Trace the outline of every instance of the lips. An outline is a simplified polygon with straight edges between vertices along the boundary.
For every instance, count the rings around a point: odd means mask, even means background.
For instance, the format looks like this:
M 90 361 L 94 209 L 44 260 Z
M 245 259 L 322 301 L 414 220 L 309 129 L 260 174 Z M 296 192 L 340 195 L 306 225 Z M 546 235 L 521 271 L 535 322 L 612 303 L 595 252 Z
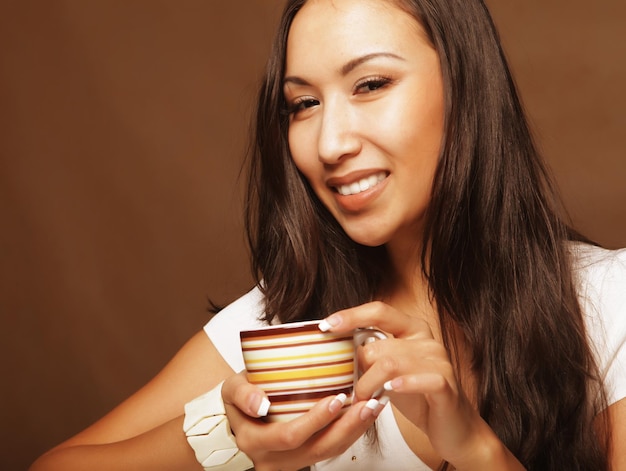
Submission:
M 374 187 L 384 180 L 387 176 L 386 172 L 380 170 L 380 172 L 359 178 L 349 183 L 344 183 L 331 185 L 339 194 L 345 196 L 356 195 L 366 191 Z
M 356 171 L 343 176 L 329 179 L 326 183 L 332 190 L 336 207 L 341 211 L 347 213 L 356 214 L 367 210 L 385 189 L 388 181 L 389 171 L 369 169 Z

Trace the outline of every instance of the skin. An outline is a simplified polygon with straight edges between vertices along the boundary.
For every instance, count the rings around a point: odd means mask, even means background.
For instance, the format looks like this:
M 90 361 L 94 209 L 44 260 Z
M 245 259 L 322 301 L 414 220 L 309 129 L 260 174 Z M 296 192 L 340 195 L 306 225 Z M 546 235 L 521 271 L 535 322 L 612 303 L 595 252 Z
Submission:
M 497 462 L 506 469 L 522 468 L 484 422 L 458 385 L 446 350 L 438 339 L 438 325 L 433 307 L 426 303 L 413 303 L 425 289 L 419 265 L 408 263 L 407 253 L 420 249 L 415 236 L 421 233 L 424 214 L 430 200 L 431 187 L 443 133 L 444 99 L 438 56 L 418 23 L 411 16 L 389 3 L 358 0 L 339 1 L 309 1 L 294 19 L 288 39 L 284 93 L 290 109 L 289 145 L 294 161 L 319 198 L 354 241 L 371 246 L 386 244 L 393 261 L 396 283 L 384 302 L 368 304 L 331 318 L 343 320 L 334 327 L 349 331 L 361 325 L 374 325 L 391 334 L 395 338 L 367 345 L 362 349 L 361 358 L 366 370 L 357 387 L 357 399 L 367 400 L 387 381 L 397 377 L 395 386 L 406 394 L 391 394 L 397 416 L 403 417 L 401 429 L 411 448 L 426 461 L 435 464 L 445 458 L 461 469 Z M 344 190 L 366 178 L 365 191 Z M 424 440 L 412 440 L 419 430 L 429 438 L 432 447 Z M 394 308 L 393 304 L 412 307 L 404 312 Z M 418 375 L 400 376 L 417 370 Z M 371 176 L 377 177 L 368 189 Z
M 309 0 L 295 18 L 289 37 L 285 94 L 292 107 L 289 140 L 295 162 L 322 201 L 353 239 L 367 245 L 386 244 L 393 264 L 392 289 L 378 301 L 335 313 L 326 320 L 334 331 L 343 332 L 370 325 L 387 332 L 391 338 L 367 344 L 358 351 L 364 372 L 356 387 L 356 401 L 349 411 L 338 418 L 339 407 L 333 396 L 321 401 L 308 413 L 288 424 L 267 424 L 255 416 L 264 393 L 233 372 L 203 332 L 197 333 L 153 380 L 95 424 L 51 450 L 34 463 L 30 471 L 59 470 L 201 470 L 182 432 L 183 405 L 225 379 L 223 395 L 230 424 L 237 438 L 238 446 L 252 458 L 258 471 L 295 470 L 342 453 L 370 427 L 383 407 L 366 408 L 364 402 L 386 383 L 398 425 L 408 445 L 425 463 L 435 468 L 444 458 L 459 470 L 524 469 L 476 412 L 471 396 L 462 389 L 441 339 L 438 321 L 418 264 L 419 239 L 443 129 L 442 90 L 438 59 L 416 20 L 389 3 L 370 0 Z M 626 452 L 617 444 L 626 443 L 626 399 L 604 411 L 611 416 L 614 446 L 611 457 L 614 470 L 626 470 Z M 380 173 L 385 178 L 371 190 L 341 198 L 332 187 L 353 182 Z M 462 339 L 459 339 L 461 365 L 463 361 Z M 469 373 L 461 384 L 471 384 Z
M 310 183 L 316 194 L 352 239 L 365 245 L 398 246 L 398 252 L 415 245 L 416 234 L 420 234 L 424 212 L 428 206 L 433 177 L 438 158 L 443 131 L 443 89 L 438 57 L 421 28 L 411 16 L 386 3 L 376 2 L 313 2 L 307 3 L 295 18 L 288 39 L 284 93 L 291 110 L 289 145 L 295 163 Z M 380 173 L 386 178 L 377 185 L 357 195 L 342 195 L 335 189 Z

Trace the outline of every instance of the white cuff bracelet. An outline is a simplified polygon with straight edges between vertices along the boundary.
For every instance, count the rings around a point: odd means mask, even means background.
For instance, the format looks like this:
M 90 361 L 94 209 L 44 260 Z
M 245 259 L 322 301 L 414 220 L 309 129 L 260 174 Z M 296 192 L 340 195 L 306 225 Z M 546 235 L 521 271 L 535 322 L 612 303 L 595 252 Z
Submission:
M 223 381 L 207 393 L 193 400 L 185 405 L 185 415 L 183 427 L 188 442 L 195 452 L 196 458 L 206 471 L 244 471 L 253 468 L 253 463 L 245 454 L 238 449 L 226 415 L 221 393 Z

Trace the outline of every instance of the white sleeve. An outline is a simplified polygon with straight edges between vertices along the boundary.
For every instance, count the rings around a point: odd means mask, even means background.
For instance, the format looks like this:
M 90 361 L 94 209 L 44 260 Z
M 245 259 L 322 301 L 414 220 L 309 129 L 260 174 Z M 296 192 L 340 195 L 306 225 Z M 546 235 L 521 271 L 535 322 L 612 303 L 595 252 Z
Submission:
M 614 403 L 626 397 L 626 249 L 611 251 L 600 249 L 594 249 L 590 252 L 591 257 L 583 256 L 581 269 L 582 281 L 580 294 L 581 306 L 584 312 L 589 336 L 595 349 L 599 365 L 600 371 L 604 378 L 607 391 L 609 405 Z
M 220 311 L 204 326 L 204 330 L 218 351 L 233 370 L 238 372 L 244 369 L 243 357 L 241 353 L 239 332 L 243 330 L 251 330 L 266 325 L 260 318 L 263 314 L 263 296 L 258 288 L 255 288 Z

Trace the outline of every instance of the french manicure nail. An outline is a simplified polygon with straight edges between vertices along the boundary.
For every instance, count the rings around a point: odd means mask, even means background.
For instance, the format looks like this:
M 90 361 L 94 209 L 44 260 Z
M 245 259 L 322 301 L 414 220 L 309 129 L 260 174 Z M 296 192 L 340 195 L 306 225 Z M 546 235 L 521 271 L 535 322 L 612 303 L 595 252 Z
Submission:
M 340 318 L 336 316 L 331 316 L 325 319 L 324 319 L 319 322 L 318 327 L 322 332 L 326 332 L 337 326 L 340 322 Z
M 268 414 L 271 403 L 268 399 L 264 397 L 262 400 L 258 410 L 257 413 L 260 417 L 264 417 Z
M 384 382 L 383 388 L 388 391 L 394 391 L 403 386 L 403 381 L 402 377 L 400 377 L 390 380 L 385 383 Z
M 363 408 L 360 413 L 360 418 L 364 421 L 370 418 L 374 413 L 379 404 L 379 401 L 375 399 L 370 399 Z
M 376 417 L 380 416 L 379 415 L 385 407 L 389 402 L 390 398 L 387 396 L 382 396 L 378 401 L 379 404 L 375 411 L 374 409 L 373 415 Z
M 257 408 L 256 407 L 256 412 L 257 416 L 262 417 L 266 416 L 269 412 L 270 402 L 267 398 L 256 392 L 251 399 L 251 408 L 254 412 L 255 408 L 254 404 L 259 404 Z
M 347 398 L 346 394 L 342 393 L 341 393 L 334 398 L 329 405 L 329 410 L 331 413 L 335 413 L 339 411 L 343 406 L 346 402 Z
M 330 323 L 325 319 L 324 318 L 318 325 L 318 327 L 320 331 L 325 332 L 329 331 L 332 327 Z
M 379 401 L 376 399 L 372 398 L 366 403 L 365 407 L 370 409 L 373 410 L 379 405 Z

